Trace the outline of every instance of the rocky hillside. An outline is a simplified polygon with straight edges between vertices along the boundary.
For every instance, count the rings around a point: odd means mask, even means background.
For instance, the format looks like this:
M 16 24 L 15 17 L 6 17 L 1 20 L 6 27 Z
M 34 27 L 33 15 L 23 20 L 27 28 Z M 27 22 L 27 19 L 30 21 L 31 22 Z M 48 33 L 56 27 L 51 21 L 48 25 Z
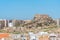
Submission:
M 28 22 L 29 23 L 23 24 L 23 26 L 31 28 L 32 27 L 46 27 L 51 25 L 55 25 L 56 24 L 54 20 L 50 17 L 48 15 L 40 14 L 36 14 L 33 19 Z
M 45 31 L 51 31 L 52 27 L 54 30 L 57 26 L 56 25 L 55 19 L 54 21 L 49 15 L 43 14 L 36 14 L 33 18 L 32 20 L 13 20 L 14 26 L 14 27 L 10 28 L 8 27 L 7 29 L 6 27 L 4 31 L 8 32 L 12 33 L 10 32 L 15 33 L 20 33 L 32 31 L 32 32 Z M 13 28 L 15 27 L 16 25 L 16 28 Z

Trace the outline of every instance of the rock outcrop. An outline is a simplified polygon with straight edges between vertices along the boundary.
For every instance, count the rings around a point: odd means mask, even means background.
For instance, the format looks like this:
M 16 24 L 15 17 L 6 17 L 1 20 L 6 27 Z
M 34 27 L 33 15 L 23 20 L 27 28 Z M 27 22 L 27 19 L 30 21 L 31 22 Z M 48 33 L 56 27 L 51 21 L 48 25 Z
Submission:
M 55 24 L 55 22 L 52 18 L 47 15 L 41 14 L 36 14 L 32 20 L 28 23 L 27 23 L 23 25 L 30 28 L 33 27 L 41 27 L 48 26 L 52 24 Z

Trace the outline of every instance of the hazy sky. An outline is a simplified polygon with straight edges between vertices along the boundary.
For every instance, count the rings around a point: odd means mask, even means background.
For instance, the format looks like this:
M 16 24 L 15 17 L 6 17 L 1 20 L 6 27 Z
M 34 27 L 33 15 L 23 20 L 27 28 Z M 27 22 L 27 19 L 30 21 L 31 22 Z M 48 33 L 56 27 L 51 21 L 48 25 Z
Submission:
M 1 18 L 6 19 L 32 19 L 35 14 L 47 14 L 51 16 L 53 18 L 60 18 L 60 0 L 0 0 L 0 19 L 3 19 Z

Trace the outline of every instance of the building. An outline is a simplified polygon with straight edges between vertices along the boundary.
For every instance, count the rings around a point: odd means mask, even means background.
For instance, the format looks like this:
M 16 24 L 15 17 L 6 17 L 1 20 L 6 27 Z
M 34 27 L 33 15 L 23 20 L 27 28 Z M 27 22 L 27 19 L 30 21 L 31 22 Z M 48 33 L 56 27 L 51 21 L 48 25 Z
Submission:
M 21 36 L 21 40 L 30 40 L 29 37 L 29 35 L 27 34 L 22 34 Z
M 27 33 L 29 34 L 30 40 L 37 40 L 36 34 L 35 34 L 32 32 Z
M 37 38 L 39 38 L 39 40 L 49 40 L 49 36 L 47 35 L 41 35 Z
M 8 27 L 13 27 L 13 23 L 8 23 Z
M 23 20 L 22 20 L 12 20 L 13 26 L 19 26 L 25 23 L 24 22 Z
M 31 20 L 24 20 L 25 24 L 31 23 L 33 21 Z
M 13 40 L 20 40 L 21 39 L 21 35 L 19 34 L 10 34 L 10 36 L 12 39 Z
M 57 40 L 60 40 L 60 34 L 58 32 L 57 36 Z
M 49 40 L 57 40 L 57 35 L 53 33 L 52 32 L 49 36 Z
M 5 23 L 5 27 L 8 27 L 8 20 L 4 19 Z
M 5 28 L 3 27 L 8 27 L 8 20 L 4 19 L 0 19 L 0 29 Z
M 0 33 L 0 40 L 7 40 L 9 38 L 9 34 L 7 33 Z
M 38 32 L 40 33 L 36 33 L 38 34 L 36 35 L 38 40 L 49 40 L 49 36 L 47 32 Z
M 8 20 L 8 27 L 13 27 L 13 25 L 12 20 Z

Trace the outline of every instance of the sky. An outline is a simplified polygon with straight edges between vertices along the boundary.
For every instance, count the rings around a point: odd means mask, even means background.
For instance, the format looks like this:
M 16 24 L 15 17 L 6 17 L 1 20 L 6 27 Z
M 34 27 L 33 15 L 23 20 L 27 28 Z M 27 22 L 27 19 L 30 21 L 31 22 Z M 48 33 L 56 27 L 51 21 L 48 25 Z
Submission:
M 34 15 L 37 14 L 46 14 L 55 19 L 56 18 L 60 18 L 60 0 L 0 0 L 0 19 L 19 19 L 24 20 L 33 19 Z

